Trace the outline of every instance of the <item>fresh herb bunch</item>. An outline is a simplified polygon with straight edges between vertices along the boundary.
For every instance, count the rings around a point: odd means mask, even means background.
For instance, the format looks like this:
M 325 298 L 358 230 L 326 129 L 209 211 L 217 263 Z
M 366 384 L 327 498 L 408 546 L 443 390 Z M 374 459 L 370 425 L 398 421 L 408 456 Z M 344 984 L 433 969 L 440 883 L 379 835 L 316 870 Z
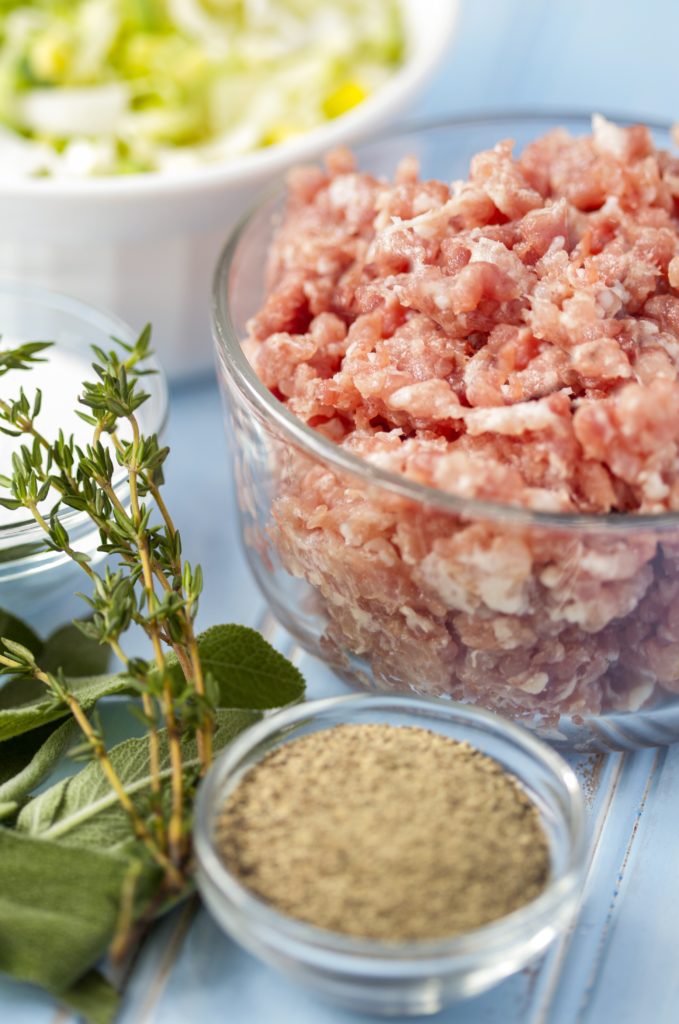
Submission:
M 0 476 L 4 507 L 26 510 L 44 532 L 46 545 L 72 559 L 90 580 L 89 617 L 43 641 L 25 624 L 0 611 L 0 670 L 9 680 L 0 691 L 0 763 L 16 764 L 19 771 L 0 774 L 0 870 L 5 878 L 15 873 L 19 905 L 0 924 L 2 935 L 14 935 L 7 952 L 0 948 L 0 969 L 41 984 L 93 1017 L 114 1004 L 113 991 L 89 970 L 107 947 L 121 961 L 159 912 L 189 892 L 192 869 L 191 818 L 194 793 L 215 752 L 265 710 L 303 697 L 303 677 L 255 632 L 242 626 L 215 626 L 199 636 L 195 629 L 203 572 L 183 559 L 181 538 L 162 496 L 163 468 L 170 450 L 141 431 L 137 410 L 149 397 L 141 386 L 150 353 L 150 327 L 145 328 L 132 346 L 116 340 L 110 352 L 94 346 L 93 380 L 84 383 L 77 414 L 93 428 L 91 442 L 81 447 L 62 433 L 50 441 L 39 431 L 40 391 L 30 399 L 22 387 L 14 399 L 0 398 L 0 431 L 23 440 L 12 458 L 12 476 Z M 63 891 L 50 891 L 44 879 L 58 862 L 71 885 L 107 907 L 88 941 L 71 941 L 70 963 L 64 966 L 64 937 L 53 923 L 59 919 L 70 936 L 74 907 L 63 906 Z M 97 715 L 97 701 L 115 692 L 137 696 L 131 704 L 145 734 L 109 749 Z M 64 506 L 86 514 L 98 530 L 101 556 L 109 556 L 101 571 L 87 553 L 75 549 L 59 514 Z M 49 915 L 55 962 L 33 954 L 34 936 L 18 918 L 31 898 Z M 82 737 L 76 753 L 91 760 L 87 767 L 36 796 L 31 793 L 65 754 L 77 729 Z M 43 360 L 49 343 L 35 342 L 0 351 L 0 377 Z M 149 658 L 127 656 L 122 638 L 132 624 L 141 628 L 149 641 Z M 111 650 L 122 665 L 121 671 L 106 675 L 99 652 Z M 116 863 L 89 870 L 94 852 Z M 74 845 L 88 850 L 88 862 L 72 855 Z M 130 500 L 121 500 L 120 478 L 126 481 Z

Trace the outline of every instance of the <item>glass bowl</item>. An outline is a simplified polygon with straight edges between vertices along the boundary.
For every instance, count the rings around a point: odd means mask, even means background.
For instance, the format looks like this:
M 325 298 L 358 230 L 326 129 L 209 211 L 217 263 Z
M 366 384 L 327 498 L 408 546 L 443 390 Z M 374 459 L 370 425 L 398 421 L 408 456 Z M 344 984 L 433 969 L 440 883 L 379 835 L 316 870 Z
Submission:
M 611 750 L 669 743 L 679 737 L 679 639 L 679 515 L 571 515 L 540 512 L 443 493 L 363 461 L 295 418 L 262 384 L 241 350 L 246 321 L 262 304 L 267 249 L 285 200 L 280 190 L 263 201 L 230 238 L 216 270 L 213 313 L 219 375 L 229 408 L 242 536 L 250 566 L 274 613 L 301 644 L 358 687 L 446 696 L 480 705 L 526 724 L 559 745 L 585 750 Z M 589 132 L 589 120 L 581 116 L 544 114 L 448 122 L 421 126 L 379 139 L 357 150 L 360 169 L 391 177 L 399 160 L 408 153 L 419 158 L 422 178 L 466 178 L 471 156 L 505 138 L 514 138 L 517 149 L 559 124 L 576 134 Z M 363 544 L 356 524 L 370 519 L 395 523 L 387 545 L 379 538 Z M 657 144 L 671 145 L 667 127 L 651 126 Z
M 480 993 L 521 968 L 543 952 L 571 921 L 581 887 L 586 849 L 583 797 L 573 772 L 557 753 L 526 731 L 486 711 L 456 703 L 422 698 L 381 696 L 363 694 L 304 703 L 273 714 L 240 735 L 217 760 L 201 786 L 197 800 L 194 832 L 198 885 L 207 906 L 221 926 L 242 946 L 313 992 L 353 1010 L 394 1016 L 436 1013 L 448 1003 Z M 526 906 L 482 928 L 450 939 L 390 944 L 333 933 L 287 917 L 252 894 L 228 871 L 215 848 L 215 831 L 221 808 L 246 771 L 272 750 L 303 735 L 347 723 L 382 723 L 423 727 L 456 740 L 465 740 L 498 762 L 518 780 L 537 807 L 551 846 L 551 876 L 544 891 Z
M 68 600 L 83 587 L 83 572 L 66 555 L 49 549 L 45 544 L 43 531 L 25 512 L 18 511 L 0 521 L 0 606 L 25 619 L 39 632 L 49 631 L 77 614 L 84 615 L 87 608 L 82 601 Z M 62 395 L 63 403 L 70 402 L 77 392 L 80 381 L 75 378 L 81 362 L 84 374 L 89 374 L 93 357 L 90 350 L 92 343 L 109 349 L 112 336 L 128 344 L 136 340 L 136 332 L 117 317 L 72 298 L 35 286 L 15 281 L 0 281 L 0 333 L 7 342 L 37 340 L 54 342 L 54 350 L 72 357 L 67 386 L 74 394 Z M 139 409 L 139 419 L 144 433 L 161 432 L 167 415 L 167 389 L 164 376 L 156 360 L 151 358 L 148 365 L 158 372 L 144 378 L 144 388 L 151 396 Z M 64 508 L 58 517 L 67 530 L 74 548 L 89 554 L 95 564 L 104 557 L 97 549 L 100 542 L 98 533 L 84 513 Z M 3 397 L 16 395 L 22 385 L 30 399 L 35 389 L 30 372 L 11 372 L 0 379 Z M 125 504 L 129 497 L 126 479 L 121 475 L 114 487 L 119 497 Z

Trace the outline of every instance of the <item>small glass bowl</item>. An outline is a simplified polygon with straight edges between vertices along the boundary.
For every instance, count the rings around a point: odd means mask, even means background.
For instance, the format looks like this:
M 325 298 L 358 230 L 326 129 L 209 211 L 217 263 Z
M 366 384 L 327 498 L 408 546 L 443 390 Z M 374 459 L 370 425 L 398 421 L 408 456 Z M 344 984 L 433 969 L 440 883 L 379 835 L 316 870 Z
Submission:
M 207 906 L 221 926 L 246 949 L 313 992 L 347 1008 L 384 1016 L 434 1014 L 447 1004 L 482 992 L 532 961 L 568 926 L 576 906 L 583 876 L 586 846 L 584 802 L 574 773 L 557 753 L 525 730 L 486 711 L 468 706 L 424 698 L 365 695 L 352 695 L 296 705 L 268 717 L 238 737 L 218 759 L 201 786 L 197 800 L 194 832 L 198 885 Z M 520 782 L 539 810 L 551 847 L 551 875 L 545 890 L 526 906 L 476 931 L 442 940 L 390 944 L 333 933 L 287 917 L 260 900 L 234 877 L 223 863 L 215 846 L 215 832 L 221 808 L 246 771 L 272 750 L 303 735 L 347 723 L 383 723 L 424 727 L 456 740 L 465 740 L 496 760 Z
M 69 597 L 82 588 L 83 571 L 65 555 L 51 550 L 45 545 L 44 533 L 31 518 L 18 514 L 9 522 L 0 524 L 0 606 L 25 619 L 38 631 L 45 632 L 61 624 L 78 611 L 78 605 L 70 606 Z M 90 351 L 92 343 L 108 350 L 114 337 L 128 344 L 136 340 L 137 332 L 114 315 L 70 297 L 39 287 L 15 281 L 2 280 L 0 284 L 0 334 L 9 340 L 50 341 L 60 350 L 82 359 L 84 368 L 88 368 L 93 358 Z M 168 402 L 166 381 L 157 361 L 151 357 L 147 365 L 156 372 L 144 378 L 144 388 L 151 397 L 137 410 L 143 433 L 160 433 L 166 421 Z M 105 556 L 96 550 L 100 542 L 98 533 L 85 513 L 64 507 L 58 518 L 67 530 L 73 547 L 89 554 L 95 563 Z M 17 394 L 21 385 L 32 398 L 31 373 L 9 373 L 2 380 L 3 396 Z M 126 476 L 121 472 L 119 479 L 114 481 L 116 493 L 124 504 L 129 498 Z M 8 496 L 3 488 L 0 496 Z

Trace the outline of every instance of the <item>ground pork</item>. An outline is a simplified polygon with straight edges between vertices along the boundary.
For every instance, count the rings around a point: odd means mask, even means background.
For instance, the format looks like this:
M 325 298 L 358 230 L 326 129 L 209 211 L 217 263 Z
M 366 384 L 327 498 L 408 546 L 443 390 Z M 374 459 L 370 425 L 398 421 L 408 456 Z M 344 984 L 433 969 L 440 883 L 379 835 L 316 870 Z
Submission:
M 507 140 L 473 158 L 468 181 L 421 181 L 413 158 L 405 158 L 392 183 L 359 171 L 346 150 L 331 154 L 325 170 L 301 168 L 290 176 L 287 212 L 271 246 L 266 301 L 248 325 L 246 352 L 261 380 L 301 419 L 367 463 L 450 495 L 561 515 L 559 522 L 526 522 L 479 507 L 448 510 L 371 485 L 291 450 L 276 459 L 277 489 L 271 533 L 285 569 L 312 584 L 327 621 L 324 651 L 338 663 L 349 654 L 365 656 L 379 685 L 453 695 L 526 720 L 543 722 L 648 706 L 679 690 L 679 528 L 633 517 L 679 512 L 679 161 L 655 147 L 645 127 L 624 129 L 595 117 L 591 137 L 573 138 L 560 129 L 534 142 L 518 157 Z M 602 515 L 629 515 L 628 531 L 610 531 Z M 573 513 L 592 515 L 591 524 L 568 525 Z

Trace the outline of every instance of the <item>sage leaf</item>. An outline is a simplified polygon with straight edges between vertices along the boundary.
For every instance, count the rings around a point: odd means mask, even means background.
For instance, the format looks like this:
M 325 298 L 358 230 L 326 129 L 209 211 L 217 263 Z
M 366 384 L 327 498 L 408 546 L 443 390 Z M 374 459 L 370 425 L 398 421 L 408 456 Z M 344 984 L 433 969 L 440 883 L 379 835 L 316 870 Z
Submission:
M 44 686 L 43 695 L 9 707 L 0 707 L 0 742 L 33 730 L 71 714 L 65 704 L 55 701 Z M 94 676 L 67 680 L 68 689 L 76 696 L 82 708 L 88 711 L 101 697 L 130 692 L 130 681 L 122 674 L 105 674 Z M 18 696 L 21 691 L 21 680 L 14 680 L 10 685 L 14 694 Z
M 93 761 L 78 773 L 54 785 L 28 802 L 20 812 L 15 826 L 20 833 L 95 849 L 121 850 L 132 837 L 130 819 L 121 806 L 98 762 Z M 142 813 L 151 787 L 148 737 L 128 739 L 110 749 L 109 758 L 130 797 Z M 242 730 L 260 718 L 258 712 L 239 709 L 218 711 L 213 743 L 215 751 L 227 744 Z M 195 739 L 182 743 L 182 759 L 185 772 L 197 771 L 200 764 Z M 158 732 L 160 752 L 160 774 L 163 779 L 170 777 L 170 762 L 166 730 Z
M 107 671 L 110 659 L 110 649 L 82 633 L 75 623 L 70 623 L 58 629 L 46 639 L 39 661 L 41 669 L 46 672 L 54 673 L 61 669 L 67 677 L 77 677 L 97 675 Z
M 90 970 L 72 986 L 65 991 L 54 993 L 61 1003 L 76 1013 L 89 1024 L 113 1024 L 120 1002 L 120 996 L 116 989 L 109 983 L 98 970 Z
M 4 609 L 0 607 L 0 637 L 4 637 L 29 649 L 34 656 L 38 657 L 43 649 L 43 643 L 30 626 Z
M 38 698 L 44 698 L 46 690 L 43 682 L 32 677 L 24 676 L 15 676 L 7 680 L 0 689 L 0 709 L 7 708 L 13 708 Z
M 51 773 L 62 756 L 71 744 L 79 731 L 77 724 L 72 718 L 51 730 L 23 768 L 15 773 L 0 786 L 0 802 L 21 801 Z M 4 770 L 9 748 L 18 747 L 26 743 L 27 739 L 31 739 L 35 733 L 29 733 L 28 736 L 17 737 L 0 745 L 0 756 Z M 45 730 L 35 730 L 40 736 Z
M 57 723 L 50 723 L 43 727 L 6 741 L 0 745 L 0 792 L 6 783 L 12 779 L 27 766 L 40 748 L 49 738 L 57 726 Z
M 74 847 L 33 838 L 0 826 L 0 971 L 20 980 L 35 983 L 53 993 L 64 993 L 95 964 L 107 949 L 116 926 L 123 887 L 130 869 L 130 861 L 100 849 L 79 850 Z M 141 909 L 158 879 L 156 871 L 146 867 L 136 895 Z
M 200 657 L 204 673 L 211 676 L 217 689 L 217 705 L 223 708 L 235 708 L 270 709 L 300 700 L 304 696 L 305 683 L 301 672 L 266 641 L 258 631 L 242 625 L 229 624 L 213 626 L 199 635 L 197 639 Z M 181 671 L 172 653 L 167 659 L 177 673 Z
M 14 801 L 2 801 L 0 804 L 0 822 L 15 815 L 19 808 L 19 804 Z

